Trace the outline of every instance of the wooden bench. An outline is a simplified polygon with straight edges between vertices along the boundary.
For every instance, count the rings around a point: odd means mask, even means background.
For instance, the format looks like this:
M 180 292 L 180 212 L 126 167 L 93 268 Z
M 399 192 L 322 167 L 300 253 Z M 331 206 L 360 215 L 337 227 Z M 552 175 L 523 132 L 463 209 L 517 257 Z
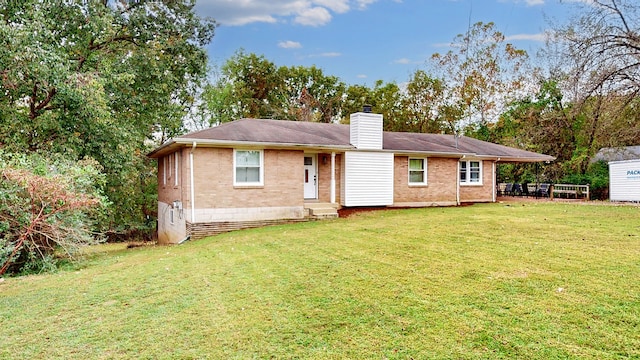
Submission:
M 550 192 L 553 197 L 576 198 L 574 199 L 583 198 L 587 200 L 591 199 L 590 198 L 589 193 L 589 185 L 562 184 L 553 184 Z

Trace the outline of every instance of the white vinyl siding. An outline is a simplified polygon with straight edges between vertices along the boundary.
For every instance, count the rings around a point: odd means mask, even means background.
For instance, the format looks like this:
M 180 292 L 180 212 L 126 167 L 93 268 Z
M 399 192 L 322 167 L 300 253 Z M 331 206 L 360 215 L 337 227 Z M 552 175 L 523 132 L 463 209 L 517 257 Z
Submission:
M 461 185 L 482 185 L 482 161 L 476 160 L 462 160 L 459 162 L 460 182 Z
M 427 158 L 408 158 L 408 168 L 409 174 L 408 172 L 409 185 L 427 185 Z
M 263 186 L 263 175 L 264 171 L 263 166 L 263 150 L 240 150 L 234 149 L 234 186 Z
M 640 201 L 640 159 L 638 160 L 617 161 L 609 162 L 610 190 L 610 201 Z
M 359 152 L 351 151 L 345 153 L 345 157 L 343 183 L 342 189 L 343 193 L 342 200 L 344 206 L 384 206 L 393 204 L 393 184 L 394 162 L 394 154 L 390 153 L 368 152 Z
M 350 143 L 358 149 L 377 150 L 382 149 L 383 141 L 383 118 L 381 114 L 365 113 L 355 113 L 350 116 Z

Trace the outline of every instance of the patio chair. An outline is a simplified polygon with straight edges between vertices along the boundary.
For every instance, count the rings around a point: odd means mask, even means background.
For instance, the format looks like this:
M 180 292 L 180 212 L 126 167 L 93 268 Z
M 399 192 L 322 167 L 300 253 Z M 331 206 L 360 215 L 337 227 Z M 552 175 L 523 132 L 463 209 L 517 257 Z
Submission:
M 549 197 L 550 184 L 542 183 L 544 184 L 540 184 L 538 189 L 536 192 L 536 197 Z
M 512 195 L 515 196 L 521 196 L 523 193 L 521 184 L 517 183 L 514 183 L 512 189 Z
M 504 193 L 502 194 L 509 196 L 511 195 L 513 184 L 511 183 L 507 183 L 505 187 Z

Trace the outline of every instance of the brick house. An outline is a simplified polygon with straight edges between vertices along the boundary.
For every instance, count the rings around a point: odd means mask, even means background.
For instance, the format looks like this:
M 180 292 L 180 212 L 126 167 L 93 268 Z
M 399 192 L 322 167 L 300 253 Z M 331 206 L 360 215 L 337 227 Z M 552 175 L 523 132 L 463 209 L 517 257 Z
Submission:
M 158 243 L 177 243 L 189 237 L 198 238 L 230 230 L 314 218 L 337 216 L 336 208 L 371 206 L 404 207 L 448 206 L 471 202 L 494 202 L 496 198 L 496 164 L 504 162 L 538 162 L 553 161 L 553 157 L 469 138 L 437 134 L 382 132 L 382 115 L 362 112 L 351 115 L 350 125 L 256 119 L 243 119 L 187 134 L 170 140 L 147 155 L 158 160 Z

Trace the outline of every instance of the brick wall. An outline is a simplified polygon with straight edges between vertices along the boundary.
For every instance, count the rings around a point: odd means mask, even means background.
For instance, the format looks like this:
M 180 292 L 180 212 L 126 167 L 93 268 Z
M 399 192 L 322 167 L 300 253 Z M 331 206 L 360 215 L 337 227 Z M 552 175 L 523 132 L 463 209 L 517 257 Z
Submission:
M 427 185 L 415 186 L 409 186 L 408 181 L 408 156 L 396 156 L 394 160 L 394 205 L 421 206 L 426 206 L 434 204 L 449 205 L 454 205 L 456 201 L 456 186 L 458 159 L 436 158 L 427 158 Z
M 178 185 L 176 185 L 175 178 L 175 153 L 170 154 L 158 159 L 158 201 L 166 203 L 171 203 L 176 200 L 183 201 L 183 185 L 188 179 L 188 174 L 185 176 L 185 161 L 180 150 L 178 157 Z M 165 166 L 166 168 L 166 175 L 165 172 Z M 165 174 L 166 176 L 166 183 L 165 180 Z
M 303 151 L 264 150 L 264 185 L 259 187 L 249 187 L 233 186 L 233 149 L 215 148 L 197 148 L 194 153 L 194 177 L 196 198 L 195 203 L 195 208 L 229 208 L 299 206 L 303 206 L 303 184 L 302 180 L 303 158 Z
M 460 202 L 489 202 L 493 201 L 493 162 L 491 161 L 483 161 L 482 167 L 482 173 L 483 183 L 481 186 L 475 185 L 464 185 L 460 187 Z

